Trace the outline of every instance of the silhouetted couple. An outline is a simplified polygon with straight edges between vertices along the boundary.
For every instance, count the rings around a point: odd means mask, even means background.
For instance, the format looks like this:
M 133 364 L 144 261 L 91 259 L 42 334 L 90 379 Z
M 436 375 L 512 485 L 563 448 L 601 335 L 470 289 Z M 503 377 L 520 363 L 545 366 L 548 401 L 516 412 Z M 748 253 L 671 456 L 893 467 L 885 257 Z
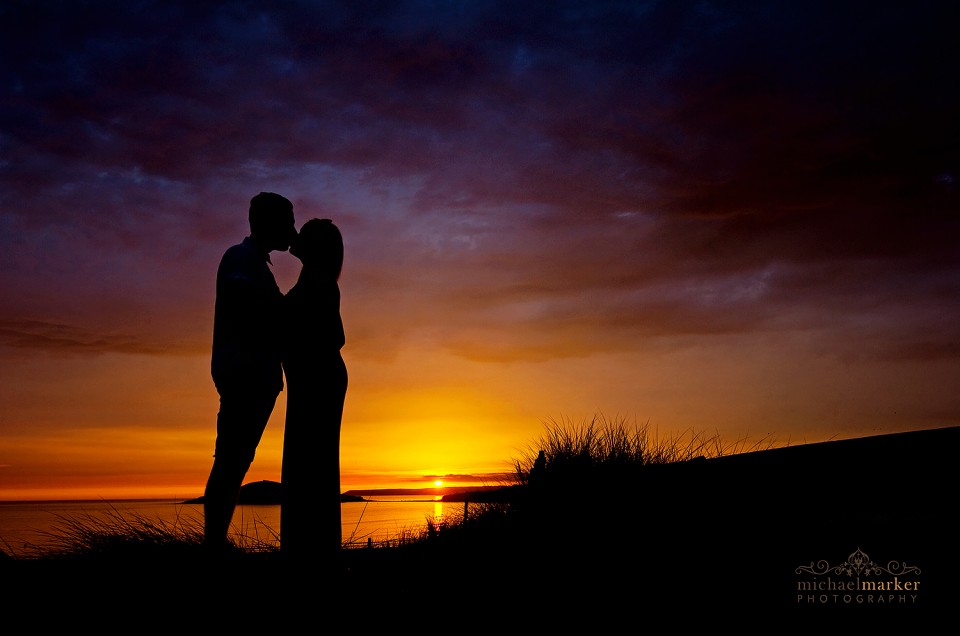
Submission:
M 280 530 L 281 555 L 291 563 L 313 566 L 333 565 L 341 545 L 339 441 L 348 374 L 340 352 L 345 340 L 340 311 L 339 279 L 343 261 L 343 240 L 338 228 L 328 219 L 310 219 L 296 232 L 292 202 L 277 193 L 263 192 L 252 198 L 249 210 L 250 235 L 224 253 L 217 272 L 211 372 L 220 397 L 214 459 L 204 494 L 205 544 L 215 550 L 228 545 L 227 536 L 242 484 L 286 378 L 287 398 L 281 477 L 282 494 Z M 270 269 L 270 251 L 288 251 L 303 263 L 297 283 L 283 296 Z

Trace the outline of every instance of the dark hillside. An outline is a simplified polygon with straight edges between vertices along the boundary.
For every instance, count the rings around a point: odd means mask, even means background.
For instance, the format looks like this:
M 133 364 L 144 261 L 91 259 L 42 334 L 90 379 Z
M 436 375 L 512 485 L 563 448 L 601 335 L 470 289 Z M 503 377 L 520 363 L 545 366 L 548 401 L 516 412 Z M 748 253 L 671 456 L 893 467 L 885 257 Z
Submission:
M 523 498 L 515 488 L 510 494 L 517 512 L 501 527 L 492 527 L 461 545 L 443 539 L 380 563 L 379 575 L 404 579 L 416 574 L 428 579 L 438 572 L 477 584 L 482 591 L 515 584 L 561 598 L 569 595 L 585 603 L 627 602 L 645 608 L 727 612 L 775 611 L 778 615 L 827 617 L 837 614 L 864 613 L 863 618 L 876 618 L 876 612 L 909 616 L 925 610 L 952 607 L 958 593 L 955 507 L 960 426 L 796 446 L 592 475 L 553 493 L 546 484 L 543 491 Z M 802 585 L 848 586 L 857 577 L 882 584 L 898 571 L 909 570 L 894 585 L 918 581 L 914 595 L 894 588 L 890 594 L 852 594 L 846 603 L 842 595 L 797 594 Z M 358 561 L 352 574 L 362 588 L 365 567 Z M 847 565 L 845 573 L 825 570 Z
M 919 625 L 955 611 L 960 573 L 956 547 L 956 449 L 960 447 L 960 426 L 766 450 L 723 457 L 583 474 L 560 483 L 509 489 L 510 505 L 474 502 L 467 506 L 500 506 L 503 514 L 481 515 L 479 524 L 442 530 L 434 537 L 399 547 L 344 549 L 340 570 L 314 571 L 284 567 L 274 553 L 217 559 L 193 550 L 149 556 L 138 552 L 109 560 L 0 563 L 11 608 L 71 607 L 76 610 L 106 605 L 114 617 L 172 607 L 206 606 L 226 593 L 238 595 L 228 619 L 245 627 L 251 617 L 268 620 L 314 613 L 321 607 L 336 612 L 358 611 L 366 622 L 402 615 L 385 611 L 428 608 L 431 621 L 443 617 L 510 629 L 517 617 L 527 618 L 531 628 L 590 628 L 589 633 L 608 633 L 604 626 L 641 631 L 663 623 L 676 628 L 746 626 L 748 633 L 791 633 L 790 625 L 835 626 Z

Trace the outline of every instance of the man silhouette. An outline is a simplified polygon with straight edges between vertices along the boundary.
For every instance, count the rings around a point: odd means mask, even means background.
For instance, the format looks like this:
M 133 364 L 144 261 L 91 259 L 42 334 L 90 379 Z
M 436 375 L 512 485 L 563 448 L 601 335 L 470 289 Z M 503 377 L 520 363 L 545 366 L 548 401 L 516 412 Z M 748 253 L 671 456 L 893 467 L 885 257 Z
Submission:
M 282 315 L 283 296 L 270 269 L 270 251 L 287 251 L 296 233 L 292 203 L 280 194 L 262 191 L 251 199 L 249 210 L 250 235 L 224 253 L 217 271 L 211 373 L 220 398 L 214 459 L 204 493 L 204 543 L 210 547 L 221 548 L 227 546 L 227 536 L 243 480 L 254 458 L 256 450 L 284 383 L 281 359 Z

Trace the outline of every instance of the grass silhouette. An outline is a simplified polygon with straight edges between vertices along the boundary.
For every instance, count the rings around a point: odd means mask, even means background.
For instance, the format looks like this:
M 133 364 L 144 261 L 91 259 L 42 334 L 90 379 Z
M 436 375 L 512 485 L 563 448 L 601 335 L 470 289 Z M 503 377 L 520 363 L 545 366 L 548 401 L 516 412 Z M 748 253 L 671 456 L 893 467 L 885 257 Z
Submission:
M 499 529 L 512 522 L 529 519 L 531 511 L 542 508 L 540 498 L 555 500 L 614 479 L 624 479 L 641 467 L 688 461 L 703 457 L 716 457 L 771 447 L 772 442 L 747 446 L 743 440 L 725 445 L 718 436 L 692 431 L 664 438 L 655 438 L 647 424 L 635 425 L 622 418 L 611 419 L 599 414 L 588 421 L 575 422 L 568 419 L 549 419 L 544 422 L 544 433 L 531 443 L 514 460 L 514 482 L 504 484 L 502 491 L 494 494 L 495 501 L 483 501 L 481 496 L 460 510 L 445 514 L 442 521 L 427 520 L 426 527 L 400 531 L 396 538 L 373 543 L 355 532 L 344 539 L 344 549 L 400 550 L 437 542 L 442 535 L 446 544 L 463 541 L 495 527 Z M 85 514 L 60 517 L 50 530 L 44 532 L 48 539 L 42 547 L 29 547 L 15 558 L 71 560 L 182 559 L 201 556 L 203 535 L 202 521 L 192 517 L 177 517 L 173 522 L 123 512 L 113 507 L 105 516 Z M 227 557 L 238 559 L 253 556 L 276 555 L 279 538 L 275 530 L 262 524 L 252 536 L 230 536 Z M 528 488 L 531 472 L 541 450 L 547 461 L 534 493 Z
M 956 481 L 955 450 L 960 444 L 960 426 L 798 446 L 778 446 L 771 440 L 723 442 L 718 436 L 694 431 L 660 438 L 648 425 L 600 415 L 584 421 L 546 420 L 543 434 L 519 452 L 510 481 L 497 490 L 466 493 L 463 507 L 389 542 L 375 543 L 348 536 L 338 562 L 314 572 L 282 562 L 272 529 L 264 528 L 265 537 L 234 537 L 227 551 L 213 555 L 203 549 L 201 523 L 191 517 L 168 522 L 121 514 L 64 518 L 51 531 L 55 546 L 0 560 L 0 571 L 12 585 L 0 595 L 12 607 L 45 599 L 74 599 L 84 608 L 105 602 L 151 613 L 159 600 L 166 603 L 208 598 L 215 593 L 250 594 L 233 605 L 239 627 L 250 628 L 239 617 L 267 608 L 314 616 L 318 601 L 372 620 L 371 608 L 407 608 L 429 602 L 432 608 L 461 608 L 455 617 L 500 616 L 509 602 L 543 623 L 565 628 L 588 624 L 595 629 L 609 616 L 659 614 L 680 625 L 739 625 L 744 616 L 775 613 L 792 618 L 814 610 L 796 601 L 796 568 L 822 559 L 836 564 L 854 550 L 923 567 L 924 604 L 952 608 L 957 591 L 954 575 L 960 568 L 954 544 L 958 528 L 951 507 L 935 495 Z M 817 607 L 814 617 L 819 624 L 838 612 L 855 613 L 858 621 L 891 618 L 874 607 Z M 908 612 L 907 604 L 896 604 L 895 611 Z

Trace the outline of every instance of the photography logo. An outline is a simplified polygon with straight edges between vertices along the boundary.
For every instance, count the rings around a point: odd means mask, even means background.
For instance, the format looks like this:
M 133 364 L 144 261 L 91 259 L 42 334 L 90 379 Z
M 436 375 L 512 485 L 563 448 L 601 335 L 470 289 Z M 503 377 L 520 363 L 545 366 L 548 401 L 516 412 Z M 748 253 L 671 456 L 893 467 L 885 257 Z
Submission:
M 795 571 L 798 576 L 796 583 L 796 603 L 802 605 L 912 605 L 917 603 L 922 592 L 919 567 L 906 565 L 897 561 L 888 561 L 885 567 L 877 564 L 865 553 L 858 548 L 841 564 L 832 567 L 825 559 L 806 566 L 798 566 Z

